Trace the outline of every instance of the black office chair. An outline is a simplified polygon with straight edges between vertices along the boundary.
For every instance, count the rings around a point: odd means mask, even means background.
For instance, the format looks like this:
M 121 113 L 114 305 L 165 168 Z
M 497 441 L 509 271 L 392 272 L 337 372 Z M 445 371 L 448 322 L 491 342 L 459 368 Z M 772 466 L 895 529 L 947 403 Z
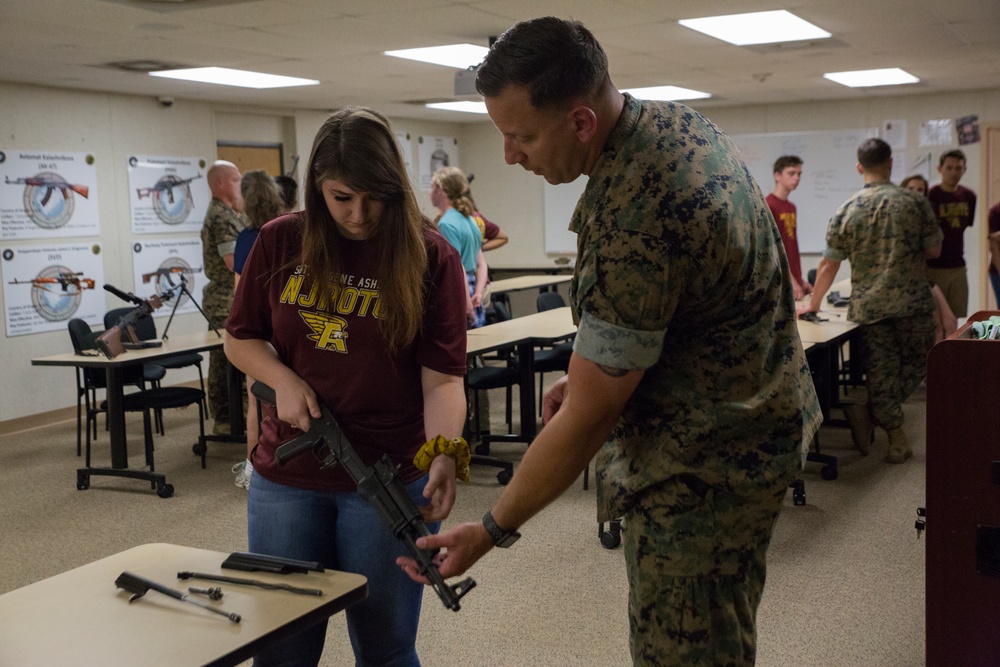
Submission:
M 502 387 L 506 388 L 506 399 L 505 414 L 508 432 L 512 434 L 512 387 L 519 384 L 520 378 L 514 348 L 499 351 L 492 359 L 500 360 L 504 365 L 496 366 L 487 366 L 481 356 L 473 360 L 473 365 L 469 368 L 465 379 L 466 393 L 472 395 L 472 411 L 475 416 L 468 418 L 470 432 L 477 439 L 481 438 L 483 432 L 479 417 L 479 392 Z M 470 463 L 474 465 L 482 465 L 500 468 L 497 478 L 501 484 L 507 484 L 513 476 L 513 463 L 489 457 L 489 442 L 482 442 L 477 447 Z M 510 313 L 505 304 L 498 302 L 493 304 L 499 321 L 510 320 Z M 485 433 L 489 433 L 488 425 Z
M 92 429 L 94 439 L 97 437 L 97 415 L 106 412 L 106 403 L 97 403 L 97 389 L 106 389 L 106 375 L 102 369 L 83 369 L 76 367 L 77 400 L 77 455 L 81 456 L 82 420 L 82 408 L 86 408 L 86 420 L 88 440 Z M 83 354 L 85 350 L 96 350 L 94 342 L 101 332 L 94 332 L 86 321 L 76 318 L 67 323 L 75 354 Z M 153 364 L 149 364 L 142 367 L 129 367 L 124 370 L 123 385 L 133 385 L 143 390 L 147 381 L 158 380 L 164 376 L 166 370 Z
M 123 395 L 123 409 L 127 412 L 143 412 L 145 456 L 150 472 L 155 471 L 151 410 L 161 413 L 165 409 L 186 407 L 193 404 L 199 407 L 199 444 L 201 448 L 201 467 L 206 468 L 204 441 L 205 393 L 200 390 L 186 387 L 144 388 L 144 368 L 137 366 L 126 366 L 123 370 L 124 374 L 123 383 L 140 386 L 139 391 Z M 107 412 L 107 400 L 96 403 L 96 389 L 107 389 L 106 376 L 103 370 L 95 368 L 78 369 L 77 377 L 78 387 L 78 441 L 80 432 L 80 396 L 85 397 L 87 416 L 85 448 L 85 467 L 91 468 L 91 422 L 96 436 L 96 420 L 98 414 Z M 97 337 L 86 321 L 77 318 L 70 321 L 68 327 L 74 350 L 78 355 L 95 348 L 94 341 Z M 159 496 L 166 498 L 173 494 L 173 487 L 169 484 L 158 485 L 154 482 L 150 483 Z M 78 474 L 78 488 L 88 488 L 90 476 Z
M 202 355 L 197 353 L 188 353 L 174 356 L 165 359 L 157 360 L 156 364 L 166 369 L 177 369 L 195 366 L 198 372 L 201 391 L 205 393 L 205 386 L 202 365 L 204 359 Z M 152 340 L 158 338 L 155 322 L 153 316 L 148 316 L 141 319 L 134 327 L 136 335 L 140 340 Z M 107 312 L 104 317 L 105 329 L 117 324 L 120 319 L 135 308 L 126 307 L 117 308 Z M 207 403 L 204 407 L 207 412 Z
M 490 356 L 480 356 L 474 359 L 472 365 L 468 370 L 465 380 L 467 392 L 471 391 L 474 416 L 474 429 L 470 429 L 477 438 L 483 431 L 479 418 L 479 392 L 499 388 L 506 388 L 506 397 L 505 416 L 508 429 L 508 433 L 512 433 L 512 387 L 519 384 L 519 374 L 514 347 L 502 350 Z M 510 312 L 503 303 L 494 303 L 498 323 L 511 319 Z M 487 366 L 485 361 L 499 361 L 503 364 L 499 366 Z M 489 453 L 487 444 L 483 453 Z M 485 430 L 489 433 L 489 424 Z
M 158 360 L 157 364 L 167 369 L 177 369 L 194 366 L 198 372 L 201 390 L 205 391 L 203 372 L 201 365 L 205 358 L 200 353 L 188 353 L 186 354 L 176 355 L 166 359 Z M 154 318 L 150 316 L 141 319 L 135 326 L 136 335 L 141 340 L 152 340 L 158 337 Z M 125 307 L 112 310 L 105 314 L 105 325 L 107 329 L 109 317 L 114 317 L 114 324 L 117 324 L 118 320 L 133 309 Z
M 549 347 L 536 348 L 534 352 L 534 370 L 539 376 L 539 404 L 538 411 L 540 416 L 542 412 L 544 389 L 543 390 L 544 373 L 558 371 L 567 372 L 574 342 L 568 341 Z M 536 299 L 536 307 L 539 312 L 565 307 L 565 301 L 559 293 L 554 291 L 540 293 Z

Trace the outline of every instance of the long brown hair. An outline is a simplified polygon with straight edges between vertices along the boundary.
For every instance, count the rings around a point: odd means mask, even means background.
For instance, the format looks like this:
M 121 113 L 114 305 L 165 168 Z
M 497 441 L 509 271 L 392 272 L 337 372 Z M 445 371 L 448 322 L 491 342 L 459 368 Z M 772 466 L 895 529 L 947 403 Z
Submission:
M 467 217 L 471 217 L 475 210 L 475 205 L 472 201 L 470 187 L 467 179 L 462 171 L 455 167 L 443 167 L 434 172 L 432 176 L 432 183 L 439 185 L 444 193 L 449 199 L 454 208 Z
M 263 170 L 253 170 L 245 173 L 241 180 L 241 191 L 244 201 L 244 211 L 251 229 L 258 229 L 271 220 L 280 216 L 284 209 L 283 199 L 275 180 Z
M 419 332 L 423 315 L 425 274 L 428 260 L 423 231 L 431 224 L 420 212 L 398 143 L 386 118 L 374 110 L 361 107 L 347 107 L 335 113 L 322 125 L 315 138 L 305 177 L 302 262 L 318 286 L 330 286 L 340 283 L 344 261 L 344 241 L 323 197 L 322 184 L 328 180 L 340 181 L 356 192 L 365 194 L 382 203 L 382 217 L 376 222 L 368 240 L 378 246 L 378 264 L 376 270 L 380 293 L 380 329 L 390 350 L 397 351 L 412 342 Z

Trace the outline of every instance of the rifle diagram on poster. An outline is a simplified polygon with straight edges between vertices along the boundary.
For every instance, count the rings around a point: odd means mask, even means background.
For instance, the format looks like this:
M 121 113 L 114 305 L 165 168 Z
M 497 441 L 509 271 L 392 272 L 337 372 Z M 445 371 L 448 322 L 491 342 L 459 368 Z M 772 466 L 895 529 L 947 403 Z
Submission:
M 102 250 L 100 244 L 60 244 L 28 247 L 5 247 L 0 251 L 5 309 L 6 333 L 8 337 L 59 330 L 65 332 L 69 319 L 80 318 L 92 324 L 102 323 L 105 306 L 104 292 L 101 288 L 104 281 Z
M 128 161 L 128 171 L 132 230 L 134 234 L 185 233 L 196 233 L 200 231 L 211 198 L 206 176 L 206 159 L 193 157 L 129 156 Z
M 459 163 L 457 139 L 453 137 L 441 136 L 418 136 L 418 174 L 420 191 L 429 192 L 431 187 L 431 179 L 435 171 L 443 167 L 457 167 Z
M 100 233 L 97 199 L 95 157 L 91 154 L 44 150 L 0 150 L 0 239 L 36 239 L 96 236 Z
M 202 245 L 199 237 L 190 239 L 137 241 L 133 245 L 134 294 L 145 300 L 156 293 L 160 295 L 172 290 L 174 295 L 164 306 L 153 312 L 153 317 L 170 317 L 177 302 L 176 314 L 197 312 L 199 307 L 190 301 L 193 297 L 201 305 L 203 287 L 206 283 L 202 262 Z

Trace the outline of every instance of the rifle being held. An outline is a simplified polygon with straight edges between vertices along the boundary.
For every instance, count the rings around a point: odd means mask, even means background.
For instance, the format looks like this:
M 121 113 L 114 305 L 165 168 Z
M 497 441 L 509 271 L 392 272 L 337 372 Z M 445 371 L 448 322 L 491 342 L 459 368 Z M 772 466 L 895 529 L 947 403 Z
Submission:
M 477 584 L 471 577 L 452 585 L 446 583 L 432 560 L 439 550 L 422 549 L 416 545 L 416 539 L 430 534 L 421 514 L 398 478 L 398 467 L 386 456 L 371 466 L 366 464 L 348 440 L 326 406 L 321 406 L 322 417 L 311 420 L 309 431 L 279 447 L 276 452 L 277 463 L 283 465 L 292 458 L 312 449 L 325 468 L 340 463 L 355 483 L 359 494 L 376 509 L 393 536 L 402 541 L 420 568 L 420 573 L 430 580 L 433 588 L 446 607 L 457 612 L 460 608 L 459 600 Z M 252 393 L 265 402 L 276 404 L 275 391 L 258 380 L 252 386 Z
M 159 295 L 154 294 L 147 299 L 140 298 L 131 293 L 126 293 L 109 284 L 105 284 L 104 289 L 114 294 L 123 300 L 137 304 L 136 308 L 130 311 L 121 318 L 118 323 L 105 331 L 95 339 L 95 346 L 109 359 L 113 359 L 123 353 L 129 347 L 156 347 L 162 344 L 158 342 L 148 341 L 141 343 L 135 332 L 134 326 L 140 321 L 162 306 L 164 302 L 173 297 L 173 289 L 168 290 Z M 127 339 L 127 343 L 123 340 L 123 336 Z
M 41 202 L 42 207 L 47 204 L 55 190 L 59 189 L 63 195 L 64 199 L 69 198 L 68 191 L 73 191 L 85 198 L 89 198 L 89 187 L 85 185 L 71 184 L 61 177 L 46 175 L 40 175 L 35 177 L 19 178 L 12 180 L 8 177 L 5 177 L 5 183 L 17 185 L 22 184 L 34 187 L 44 187 L 48 189 Z

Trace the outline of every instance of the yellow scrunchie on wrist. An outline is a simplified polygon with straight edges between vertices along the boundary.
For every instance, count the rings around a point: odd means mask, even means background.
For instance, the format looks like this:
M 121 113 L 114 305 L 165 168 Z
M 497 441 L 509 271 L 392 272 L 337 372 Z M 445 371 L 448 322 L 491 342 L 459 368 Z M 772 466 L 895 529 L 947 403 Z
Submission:
M 425 443 L 415 455 L 413 461 L 416 468 L 422 471 L 428 471 L 432 461 L 435 457 L 442 454 L 450 456 L 456 460 L 456 477 L 465 482 L 470 481 L 470 468 L 471 454 L 469 444 L 461 437 L 448 440 L 439 434 Z

